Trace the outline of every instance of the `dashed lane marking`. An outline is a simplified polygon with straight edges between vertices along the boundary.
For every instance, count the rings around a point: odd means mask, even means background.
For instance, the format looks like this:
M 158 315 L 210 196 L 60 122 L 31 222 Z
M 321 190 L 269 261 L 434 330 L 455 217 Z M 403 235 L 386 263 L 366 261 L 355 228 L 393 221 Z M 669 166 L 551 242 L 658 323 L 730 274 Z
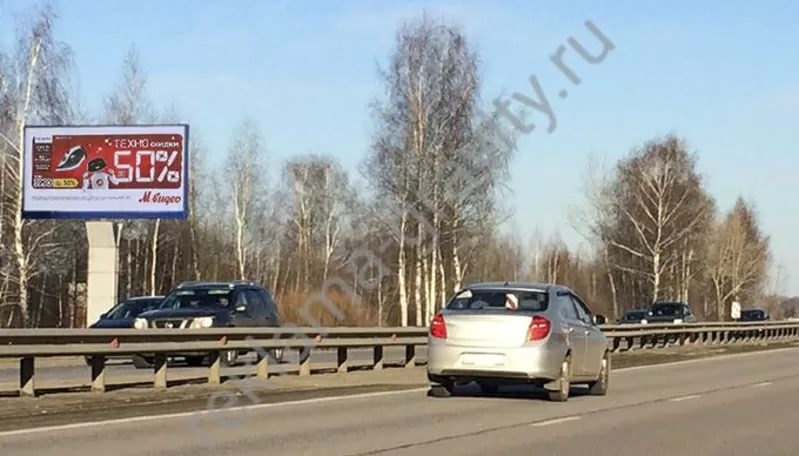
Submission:
M 531 427 L 540 427 L 567 422 L 578 420 L 582 417 L 579 416 L 568 416 L 570 417 L 565 417 L 548 420 L 532 424 Z
M 670 399 L 668 400 L 671 402 L 680 402 L 695 399 L 701 397 L 701 395 L 695 394 L 693 395 L 684 396 Z

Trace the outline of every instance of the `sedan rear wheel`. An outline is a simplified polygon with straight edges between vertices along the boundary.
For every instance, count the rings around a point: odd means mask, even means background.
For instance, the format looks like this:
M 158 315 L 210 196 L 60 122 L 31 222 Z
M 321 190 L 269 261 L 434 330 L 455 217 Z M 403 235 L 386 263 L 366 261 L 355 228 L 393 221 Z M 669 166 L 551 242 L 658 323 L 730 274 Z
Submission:
M 559 378 L 557 380 L 557 385 L 555 390 L 548 390 L 548 399 L 553 402 L 565 402 L 568 400 L 570 389 L 571 365 L 571 360 L 568 355 L 561 365 L 561 370 L 559 374 Z
M 450 397 L 454 389 L 454 382 L 443 382 L 445 383 L 435 384 L 431 386 L 429 392 L 430 396 L 438 398 L 443 398 Z
M 609 354 L 606 352 L 602 360 L 601 370 L 599 378 L 596 382 L 589 384 L 589 395 L 603 396 L 607 394 L 609 383 L 609 379 L 611 367 L 611 360 Z

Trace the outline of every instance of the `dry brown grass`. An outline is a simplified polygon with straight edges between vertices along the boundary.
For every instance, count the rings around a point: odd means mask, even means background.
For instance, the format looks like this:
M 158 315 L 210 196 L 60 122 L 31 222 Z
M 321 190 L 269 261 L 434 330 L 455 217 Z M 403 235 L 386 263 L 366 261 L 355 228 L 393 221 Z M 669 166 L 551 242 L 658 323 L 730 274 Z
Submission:
M 301 293 L 290 293 L 277 297 L 278 304 L 283 322 L 290 322 L 302 326 L 322 326 L 326 327 L 343 326 L 377 326 L 376 311 L 365 302 L 359 303 L 354 302 L 351 296 L 338 290 L 327 290 L 327 298 L 344 316 L 343 320 L 337 320 L 335 315 L 322 300 L 314 298 L 316 291 L 309 291 Z

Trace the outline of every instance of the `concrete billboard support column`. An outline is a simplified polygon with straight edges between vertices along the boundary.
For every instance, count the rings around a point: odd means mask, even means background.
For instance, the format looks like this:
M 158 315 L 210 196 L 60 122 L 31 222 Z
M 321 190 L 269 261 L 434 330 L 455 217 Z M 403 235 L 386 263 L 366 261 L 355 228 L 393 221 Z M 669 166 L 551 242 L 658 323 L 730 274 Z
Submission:
M 115 238 L 114 223 L 110 221 L 87 221 L 86 228 L 89 249 L 88 258 L 88 263 L 86 311 L 86 325 L 89 326 L 99 319 L 101 314 L 117 303 L 118 265 L 118 249 Z

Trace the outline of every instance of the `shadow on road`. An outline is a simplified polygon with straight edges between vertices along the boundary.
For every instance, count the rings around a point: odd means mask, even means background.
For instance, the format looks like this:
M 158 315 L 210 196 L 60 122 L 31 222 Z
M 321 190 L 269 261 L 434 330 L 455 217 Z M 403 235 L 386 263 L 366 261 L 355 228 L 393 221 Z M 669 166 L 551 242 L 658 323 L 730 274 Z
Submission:
M 500 386 L 497 392 L 484 392 L 474 383 L 456 386 L 451 396 L 453 398 L 478 398 L 511 399 L 513 400 L 526 399 L 548 401 L 546 391 L 542 388 L 532 385 L 510 386 Z M 584 396 L 588 396 L 588 386 L 571 386 L 569 398 L 575 398 Z M 427 396 L 432 397 L 428 390 Z

